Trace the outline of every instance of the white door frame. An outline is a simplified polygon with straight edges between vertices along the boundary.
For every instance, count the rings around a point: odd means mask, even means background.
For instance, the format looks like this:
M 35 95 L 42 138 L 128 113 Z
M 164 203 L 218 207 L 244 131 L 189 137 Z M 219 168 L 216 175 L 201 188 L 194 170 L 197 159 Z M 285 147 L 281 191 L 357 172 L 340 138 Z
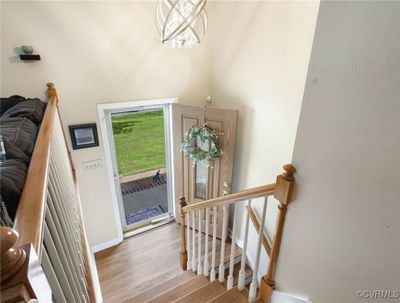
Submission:
M 168 177 L 169 209 L 172 210 L 173 215 L 176 216 L 175 203 L 174 199 L 175 195 L 174 190 L 174 179 L 172 170 L 174 166 L 172 152 L 172 125 L 171 121 L 172 117 L 171 110 L 171 104 L 178 103 L 178 98 L 167 98 L 163 99 L 158 99 L 131 101 L 126 102 L 112 103 L 97 104 L 97 108 L 99 119 L 101 136 L 102 138 L 105 157 L 107 176 L 110 184 L 112 201 L 117 228 L 119 241 L 123 241 L 124 229 L 122 217 L 123 213 L 122 209 L 123 205 L 119 198 L 122 194 L 117 194 L 121 189 L 119 185 L 115 182 L 114 176 L 118 169 L 114 148 L 113 137 L 111 125 L 111 113 L 120 113 L 126 111 L 139 110 L 144 108 L 159 107 L 165 108 L 167 114 L 164 118 L 165 132 L 165 138 L 167 154 L 167 161 L 166 165 Z

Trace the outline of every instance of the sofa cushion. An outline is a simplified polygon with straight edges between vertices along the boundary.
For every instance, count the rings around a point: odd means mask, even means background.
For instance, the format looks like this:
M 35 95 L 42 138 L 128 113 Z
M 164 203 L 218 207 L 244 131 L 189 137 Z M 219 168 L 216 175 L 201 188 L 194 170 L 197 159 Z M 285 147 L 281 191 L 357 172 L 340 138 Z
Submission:
M 10 108 L 14 106 L 20 102 L 26 100 L 26 98 L 21 96 L 15 95 L 12 96 L 7 98 L 0 98 L 0 116 Z
M 30 160 L 30 157 L 28 156 L 21 150 L 15 146 L 11 142 L 7 137 L 2 137 L 4 136 L 0 135 L 0 142 L 2 142 L 2 147 L 0 148 L 4 148 L 5 156 L 6 159 L 17 159 L 21 160 L 27 164 L 29 164 Z
M 37 125 L 41 123 L 44 113 L 46 105 L 45 103 L 38 99 L 28 99 L 18 103 L 6 111 L 2 114 L 2 118 L 9 118 L 18 117 L 27 118 Z
M 27 118 L 0 118 L 0 134 L 10 142 L 14 147 L 18 148 L 24 152 L 27 156 L 31 156 L 35 143 L 37 132 L 37 126 Z
M 15 159 L 7 159 L 0 162 L 0 174 L 1 176 L 0 181 L 1 195 L 4 201 L 6 208 L 11 219 L 14 220 L 18 205 L 21 192 L 23 188 L 25 181 L 27 170 L 27 165 L 22 161 Z

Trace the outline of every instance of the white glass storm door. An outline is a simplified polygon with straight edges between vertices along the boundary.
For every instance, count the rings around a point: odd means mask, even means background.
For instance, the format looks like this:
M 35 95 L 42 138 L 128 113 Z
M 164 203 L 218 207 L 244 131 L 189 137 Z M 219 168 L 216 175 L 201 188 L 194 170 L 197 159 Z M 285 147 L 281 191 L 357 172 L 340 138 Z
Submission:
M 105 110 L 105 117 L 110 148 L 115 189 L 117 197 L 122 228 L 125 235 L 130 232 L 151 228 L 170 221 L 174 219 L 173 213 L 171 160 L 170 103 L 139 106 L 130 106 Z

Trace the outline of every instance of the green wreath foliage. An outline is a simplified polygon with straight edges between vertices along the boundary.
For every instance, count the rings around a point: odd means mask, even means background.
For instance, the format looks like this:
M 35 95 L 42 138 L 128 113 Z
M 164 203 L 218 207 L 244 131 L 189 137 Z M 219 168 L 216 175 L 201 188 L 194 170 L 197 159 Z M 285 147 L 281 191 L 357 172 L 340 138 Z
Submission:
M 214 131 L 207 127 L 198 127 L 194 126 L 187 132 L 185 140 L 181 147 L 181 151 L 183 151 L 186 158 L 190 159 L 195 164 L 201 161 L 213 161 L 217 157 L 222 154 L 222 149 L 218 145 L 218 139 L 217 135 Z M 208 139 L 210 143 L 210 147 L 209 151 L 205 151 L 197 146 L 197 138 L 199 138 L 202 143 L 205 143 Z

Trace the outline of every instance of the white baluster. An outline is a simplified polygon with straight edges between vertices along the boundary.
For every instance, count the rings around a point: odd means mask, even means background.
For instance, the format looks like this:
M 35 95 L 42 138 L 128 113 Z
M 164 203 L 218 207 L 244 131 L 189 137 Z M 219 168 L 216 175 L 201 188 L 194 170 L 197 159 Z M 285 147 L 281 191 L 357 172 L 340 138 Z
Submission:
M 216 253 L 216 243 L 217 225 L 217 206 L 213 207 L 213 231 L 212 250 L 212 259 L 211 263 L 210 280 L 211 282 L 215 280 Z
M 245 284 L 245 274 L 246 258 L 247 248 L 248 238 L 249 220 L 251 204 L 251 200 L 249 200 L 248 205 L 246 216 L 245 229 L 244 237 L 244 241 L 242 249 L 241 264 L 241 268 L 239 272 L 238 281 L 238 288 L 241 292 L 244 288 Z
M 223 216 L 222 231 L 221 250 L 220 262 L 219 269 L 219 282 L 223 283 L 224 281 L 224 275 L 225 269 L 224 265 L 225 249 L 225 245 L 227 232 L 228 218 L 228 206 L 223 206 Z
M 198 211 L 198 258 L 197 275 L 202 275 L 202 260 L 201 262 L 202 256 L 201 258 L 202 254 L 202 211 L 200 208 Z
M 253 272 L 252 281 L 250 285 L 248 301 L 251 302 L 255 299 L 257 291 L 257 285 L 258 275 L 260 256 L 263 234 L 265 222 L 266 213 L 266 209 L 268 200 L 268 195 L 265 199 L 263 207 L 261 225 L 260 223 L 260 228 L 258 236 L 257 250 L 255 264 Z
M 192 256 L 191 255 L 191 251 L 190 234 L 190 215 L 188 212 L 186 215 L 186 236 L 187 254 L 187 270 L 191 270 L 192 261 L 191 260 Z
M 192 220 L 192 265 L 191 267 L 193 272 L 196 272 L 197 268 L 196 255 L 196 239 L 195 222 L 196 224 L 195 217 L 195 211 L 193 211 L 191 212 Z
M 229 273 L 227 281 L 227 288 L 228 290 L 232 288 L 233 286 L 233 280 L 234 264 L 236 240 L 236 232 L 237 218 L 238 212 L 237 207 L 238 209 L 238 203 L 235 203 L 234 210 L 234 218 L 232 230 L 232 240 L 231 245 L 230 256 Z
M 208 208 L 206 208 L 206 212 L 205 217 L 206 215 L 205 236 L 205 248 L 204 267 L 204 276 L 208 276 L 209 272 L 208 252 L 209 231 L 209 221 L 210 209 Z

